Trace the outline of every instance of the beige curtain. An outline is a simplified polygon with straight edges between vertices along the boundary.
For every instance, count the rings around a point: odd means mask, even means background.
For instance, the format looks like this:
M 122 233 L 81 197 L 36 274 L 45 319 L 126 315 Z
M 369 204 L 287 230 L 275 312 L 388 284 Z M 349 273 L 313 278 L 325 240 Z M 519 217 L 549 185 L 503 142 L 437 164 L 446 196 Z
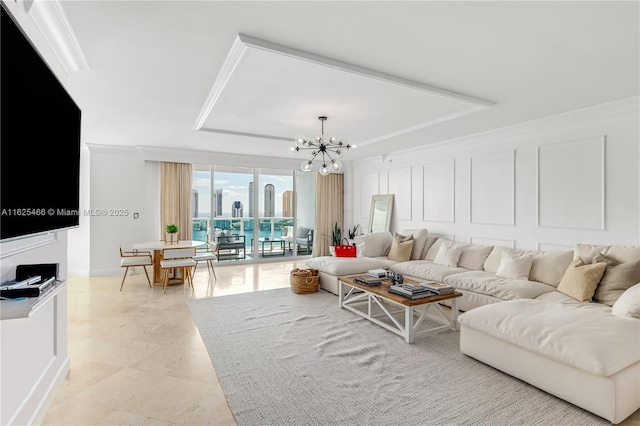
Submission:
M 160 198 L 161 212 L 160 216 L 161 220 L 160 240 L 165 238 L 165 226 L 169 224 L 175 224 L 179 227 L 178 240 L 192 240 L 192 164 L 180 163 L 160 162 L 161 195 Z
M 324 176 L 318 174 L 316 181 L 316 202 L 315 225 L 313 248 L 313 257 L 324 256 L 330 256 L 329 247 L 331 244 L 331 236 L 336 221 L 340 229 L 343 229 L 344 217 L 344 174 L 331 174 Z

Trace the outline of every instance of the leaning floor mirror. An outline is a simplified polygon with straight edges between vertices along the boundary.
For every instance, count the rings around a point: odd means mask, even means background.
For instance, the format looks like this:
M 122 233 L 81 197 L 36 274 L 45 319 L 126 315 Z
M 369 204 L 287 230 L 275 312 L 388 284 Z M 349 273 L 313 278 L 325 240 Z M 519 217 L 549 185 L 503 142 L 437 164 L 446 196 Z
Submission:
M 393 205 L 393 194 L 389 195 L 372 195 L 371 209 L 369 221 L 369 228 L 368 226 L 369 233 L 389 231 Z

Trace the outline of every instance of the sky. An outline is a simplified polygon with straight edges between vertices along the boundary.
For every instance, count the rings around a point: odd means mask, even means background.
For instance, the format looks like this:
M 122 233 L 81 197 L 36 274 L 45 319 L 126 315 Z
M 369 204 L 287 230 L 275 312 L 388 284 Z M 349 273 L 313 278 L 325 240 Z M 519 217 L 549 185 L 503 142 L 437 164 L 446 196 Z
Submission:
M 248 217 L 248 190 L 249 184 L 253 179 L 253 175 L 246 173 L 237 173 L 215 172 L 214 177 L 214 189 L 223 189 L 223 216 L 227 217 L 231 217 L 231 206 L 234 201 L 240 201 L 243 205 L 243 213 L 244 217 Z M 275 217 L 282 216 L 282 196 L 283 192 L 293 189 L 293 179 L 291 175 L 287 176 L 279 175 L 260 175 L 260 180 L 255 189 L 260 192 L 260 202 L 258 208 L 258 214 L 261 216 L 264 212 L 264 198 L 263 193 L 265 184 L 272 183 L 275 188 Z M 199 208 L 198 217 L 210 217 L 211 195 L 211 173 L 208 171 L 194 171 L 193 176 L 193 186 L 198 192 Z

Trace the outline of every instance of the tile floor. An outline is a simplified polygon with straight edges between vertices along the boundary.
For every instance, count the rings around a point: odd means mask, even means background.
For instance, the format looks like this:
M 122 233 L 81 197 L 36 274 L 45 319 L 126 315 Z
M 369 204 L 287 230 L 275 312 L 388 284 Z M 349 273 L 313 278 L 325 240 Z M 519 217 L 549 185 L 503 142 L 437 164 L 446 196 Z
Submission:
M 185 302 L 190 299 L 211 297 L 283 287 L 289 287 L 289 271 L 296 267 L 304 267 L 304 260 L 290 260 L 279 262 L 221 266 L 216 266 L 217 281 L 209 279 L 206 265 L 202 264 L 196 272 L 193 292 L 189 286 L 170 286 L 164 296 L 160 287 L 148 288 L 145 276 L 139 267 L 136 275 L 129 275 L 125 282 L 123 292 L 119 292 L 121 277 L 69 277 L 68 282 L 68 345 L 72 369 L 57 394 L 43 421 L 42 425 L 235 425 L 235 421 L 230 411 L 207 352 Z
M 190 299 L 211 297 L 276 288 L 288 287 L 290 269 L 304 266 L 304 260 L 287 260 L 260 264 L 220 265 L 216 267 L 217 280 L 209 279 L 206 267 L 203 263 L 196 273 L 193 291 L 185 286 L 170 286 L 164 296 L 160 287 L 148 288 L 144 274 L 141 270 L 127 277 L 123 292 L 119 292 L 121 277 L 68 278 L 68 345 L 71 361 L 71 370 L 57 394 L 43 421 L 44 425 L 236 425 L 229 409 L 212 364 L 185 302 Z M 620 425 L 627 426 L 640 426 L 640 410 Z

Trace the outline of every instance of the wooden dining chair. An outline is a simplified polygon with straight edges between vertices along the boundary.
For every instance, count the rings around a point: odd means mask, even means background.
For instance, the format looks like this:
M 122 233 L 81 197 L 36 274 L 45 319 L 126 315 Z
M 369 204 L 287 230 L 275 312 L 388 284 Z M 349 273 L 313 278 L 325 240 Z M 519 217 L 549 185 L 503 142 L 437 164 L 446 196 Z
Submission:
M 218 280 L 217 279 L 215 271 L 213 262 L 218 259 L 219 246 L 217 242 L 213 241 L 206 245 L 204 249 L 200 250 L 196 250 L 196 254 L 193 258 L 196 262 L 196 271 L 197 269 L 197 264 L 202 261 L 205 261 L 207 264 L 207 268 L 210 276 L 213 272 L 214 279 Z
M 130 267 L 134 267 L 139 266 L 143 267 L 150 289 L 152 287 L 151 283 L 146 266 L 152 266 L 153 264 L 151 253 L 147 251 L 124 251 L 121 245 L 120 247 L 121 267 L 125 268 L 120 290 L 122 291 L 125 280 Z
M 193 258 L 196 253 L 196 247 L 185 247 L 183 248 L 164 248 L 162 254 L 162 259 L 160 263 L 163 274 L 163 293 L 165 293 L 169 282 L 169 271 L 173 269 L 182 269 L 183 278 L 187 280 L 193 289 L 192 269 L 196 266 L 196 262 Z

